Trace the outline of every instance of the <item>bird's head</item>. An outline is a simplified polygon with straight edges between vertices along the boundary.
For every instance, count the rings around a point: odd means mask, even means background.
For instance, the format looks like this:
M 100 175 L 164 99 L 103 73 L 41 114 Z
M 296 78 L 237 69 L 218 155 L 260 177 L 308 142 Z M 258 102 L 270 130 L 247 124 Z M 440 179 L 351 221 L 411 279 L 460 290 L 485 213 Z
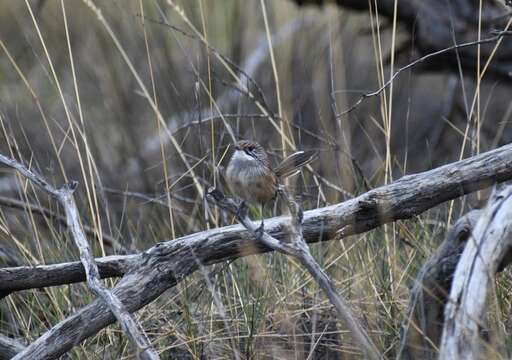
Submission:
M 258 143 L 251 141 L 246 140 L 242 140 L 237 142 L 234 146 L 235 152 L 234 156 L 241 157 L 245 157 L 256 158 L 262 154 L 264 154 L 264 151 L 262 147 Z

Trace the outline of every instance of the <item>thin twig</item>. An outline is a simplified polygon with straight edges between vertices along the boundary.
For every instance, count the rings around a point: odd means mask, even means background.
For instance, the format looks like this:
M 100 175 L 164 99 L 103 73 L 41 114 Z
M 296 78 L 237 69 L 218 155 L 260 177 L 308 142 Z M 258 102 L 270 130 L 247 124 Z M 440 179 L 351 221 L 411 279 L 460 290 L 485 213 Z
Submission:
M 30 170 L 24 165 L 1 154 L 0 155 L 0 163 L 12 168 L 56 199 L 61 203 L 65 210 L 67 222 L 69 228 L 80 253 L 80 258 L 86 273 L 87 282 L 91 291 L 105 302 L 118 321 L 132 343 L 136 348 L 141 359 L 148 360 L 155 360 L 160 359 L 158 355 L 150 345 L 149 341 L 143 333 L 136 321 L 126 309 L 119 299 L 101 283 L 98 268 L 80 222 L 78 209 L 74 200 L 73 193 L 79 183 L 75 182 L 69 182 L 59 189 L 54 188 L 41 176 Z M 23 351 L 13 358 L 16 360 L 25 359 L 28 354 Z
M 386 88 L 390 86 L 393 82 L 402 72 L 411 68 L 433 57 L 446 53 L 450 51 L 478 45 L 496 42 L 505 35 L 509 35 L 510 31 L 494 31 L 495 36 L 480 40 L 458 44 L 436 51 L 421 57 L 405 66 L 400 68 L 392 75 L 390 79 L 383 84 L 379 89 L 373 92 L 363 94 L 355 103 L 346 110 L 336 115 L 337 119 L 341 118 L 354 110 L 366 99 L 372 97 L 380 95 Z
M 211 187 L 206 195 L 212 200 L 221 208 L 235 215 L 238 221 L 254 236 L 260 239 L 264 244 L 273 249 L 281 252 L 287 255 L 297 258 L 300 262 L 309 272 L 328 297 L 331 302 L 335 307 L 340 317 L 345 321 L 355 340 L 361 347 L 367 358 L 374 359 L 380 359 L 379 351 L 373 343 L 365 330 L 353 314 L 346 301 L 337 293 L 336 288 L 331 280 L 325 273 L 310 253 L 309 248 L 303 237 L 302 228 L 303 213 L 300 207 L 283 188 L 279 192 L 284 198 L 292 214 L 292 218 L 290 230 L 291 236 L 290 242 L 279 241 L 265 232 L 258 233 L 258 228 L 249 218 L 246 212 L 240 211 L 234 200 L 227 198 L 219 191 Z
M 221 53 L 215 48 L 209 44 L 205 43 L 204 40 L 195 35 L 188 32 L 176 26 L 171 24 L 163 17 L 165 21 L 161 21 L 144 17 L 141 15 L 136 15 L 143 18 L 147 21 L 155 24 L 167 27 L 174 31 L 179 33 L 195 41 L 201 42 L 205 46 L 213 53 L 221 58 L 247 79 L 247 81 L 253 85 L 255 89 L 257 94 L 264 103 L 267 103 L 263 91 L 256 81 L 243 69 L 226 56 Z
M 152 203 L 157 204 L 164 207 L 169 207 L 169 204 L 165 201 L 160 199 L 167 196 L 167 194 L 160 194 L 152 196 L 144 193 L 130 191 L 126 191 L 105 187 L 100 188 L 107 193 L 121 196 L 130 197 L 143 200 L 147 203 Z M 190 204 L 197 204 L 193 199 L 171 193 L 170 196 L 174 199 Z M 176 211 L 184 212 L 182 208 L 173 207 L 173 210 Z

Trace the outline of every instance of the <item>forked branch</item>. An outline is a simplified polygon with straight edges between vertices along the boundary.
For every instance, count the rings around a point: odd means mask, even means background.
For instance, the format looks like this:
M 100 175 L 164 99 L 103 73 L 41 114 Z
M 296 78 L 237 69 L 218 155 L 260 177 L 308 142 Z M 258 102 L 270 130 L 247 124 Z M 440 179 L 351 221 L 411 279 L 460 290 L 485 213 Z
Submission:
M 241 212 L 239 208 L 233 199 L 225 197 L 221 192 L 211 187 L 207 193 L 207 197 L 216 203 L 219 207 L 235 216 L 240 223 L 256 238 L 270 248 L 296 258 L 308 270 L 311 275 L 326 294 L 337 311 L 338 315 L 342 318 L 351 332 L 354 339 L 360 346 L 366 358 L 376 360 L 381 358 L 378 350 L 363 327 L 353 314 L 346 300 L 341 297 L 337 292 L 334 284 L 321 268 L 311 254 L 308 246 L 304 239 L 302 229 L 303 214 L 299 205 L 284 189 L 280 189 L 279 193 L 284 199 L 291 213 L 291 219 L 289 229 L 290 239 L 278 240 L 265 232 L 258 232 L 258 228 L 249 218 L 246 212 Z
M 156 352 L 152 349 L 147 339 L 140 329 L 136 321 L 125 308 L 119 299 L 115 296 L 101 283 L 98 269 L 88 242 L 80 222 L 79 213 L 74 200 L 73 193 L 79 183 L 71 182 L 65 185 L 61 189 L 57 189 L 52 186 L 42 177 L 29 169 L 22 164 L 1 154 L 0 155 L 0 163 L 17 170 L 20 174 L 35 184 L 50 195 L 58 200 L 65 209 L 67 224 L 71 232 L 76 245 L 80 253 L 80 258 L 85 270 L 88 285 L 92 292 L 106 303 L 119 322 L 122 328 L 136 348 L 138 353 L 143 360 L 157 360 L 159 357 Z M 17 360 L 25 359 L 30 353 L 26 350 L 21 352 L 13 359 Z
M 444 202 L 497 183 L 512 179 L 512 144 L 425 172 L 406 176 L 388 185 L 377 188 L 349 201 L 305 212 L 302 227 L 304 240 L 310 242 L 337 239 L 354 234 L 361 233 L 398 219 L 408 219 Z M 111 257 L 101 260 L 100 277 L 124 275 L 112 291 L 131 313 L 140 309 L 198 269 L 197 263 L 212 264 L 272 250 L 260 242 L 256 242 L 250 232 L 241 225 L 234 225 L 191 234 L 171 241 L 160 243 L 142 253 L 128 257 Z M 98 299 L 60 322 L 39 338 L 26 347 L 35 360 L 58 357 L 116 320 L 104 302 Z M 38 279 L 40 269 L 27 267 L 0 269 L 0 292 L 10 292 L 28 288 L 39 287 L 83 280 L 85 275 L 83 268 L 75 263 L 44 265 L 44 276 Z M 276 239 L 282 242 L 289 238 L 289 218 L 279 217 L 265 221 L 266 232 Z

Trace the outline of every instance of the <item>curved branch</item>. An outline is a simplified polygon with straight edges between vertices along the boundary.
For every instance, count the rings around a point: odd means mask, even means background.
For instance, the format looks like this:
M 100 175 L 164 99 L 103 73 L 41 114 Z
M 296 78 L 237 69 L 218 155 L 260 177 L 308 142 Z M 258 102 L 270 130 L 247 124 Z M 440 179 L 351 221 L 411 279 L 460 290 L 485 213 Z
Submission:
M 471 210 L 459 219 L 448 231 L 443 242 L 431 256 L 425 261 L 414 282 L 411 291 L 408 311 L 401 328 L 401 335 L 400 348 L 397 359 L 409 360 L 416 359 L 433 360 L 438 358 L 439 348 L 444 320 L 444 311 L 456 266 L 467 242 L 483 210 Z

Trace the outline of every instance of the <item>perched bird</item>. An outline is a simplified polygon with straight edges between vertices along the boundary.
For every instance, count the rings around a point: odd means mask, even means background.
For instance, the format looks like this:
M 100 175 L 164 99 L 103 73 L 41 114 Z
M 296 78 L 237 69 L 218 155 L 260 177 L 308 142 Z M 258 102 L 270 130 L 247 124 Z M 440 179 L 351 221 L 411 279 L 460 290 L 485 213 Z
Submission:
M 296 172 L 303 166 L 314 160 L 317 154 L 315 151 L 300 151 L 293 154 L 284 159 L 277 167 L 272 168 L 269 157 L 263 147 L 259 144 L 255 142 L 246 140 L 238 141 L 234 146 L 234 152 L 227 166 L 226 173 L 226 180 L 230 189 L 234 194 L 242 199 L 241 209 L 245 206 L 245 202 L 261 206 L 262 214 L 265 204 L 272 200 L 276 197 L 280 181 Z M 262 231 L 264 224 L 262 219 L 259 231 Z

